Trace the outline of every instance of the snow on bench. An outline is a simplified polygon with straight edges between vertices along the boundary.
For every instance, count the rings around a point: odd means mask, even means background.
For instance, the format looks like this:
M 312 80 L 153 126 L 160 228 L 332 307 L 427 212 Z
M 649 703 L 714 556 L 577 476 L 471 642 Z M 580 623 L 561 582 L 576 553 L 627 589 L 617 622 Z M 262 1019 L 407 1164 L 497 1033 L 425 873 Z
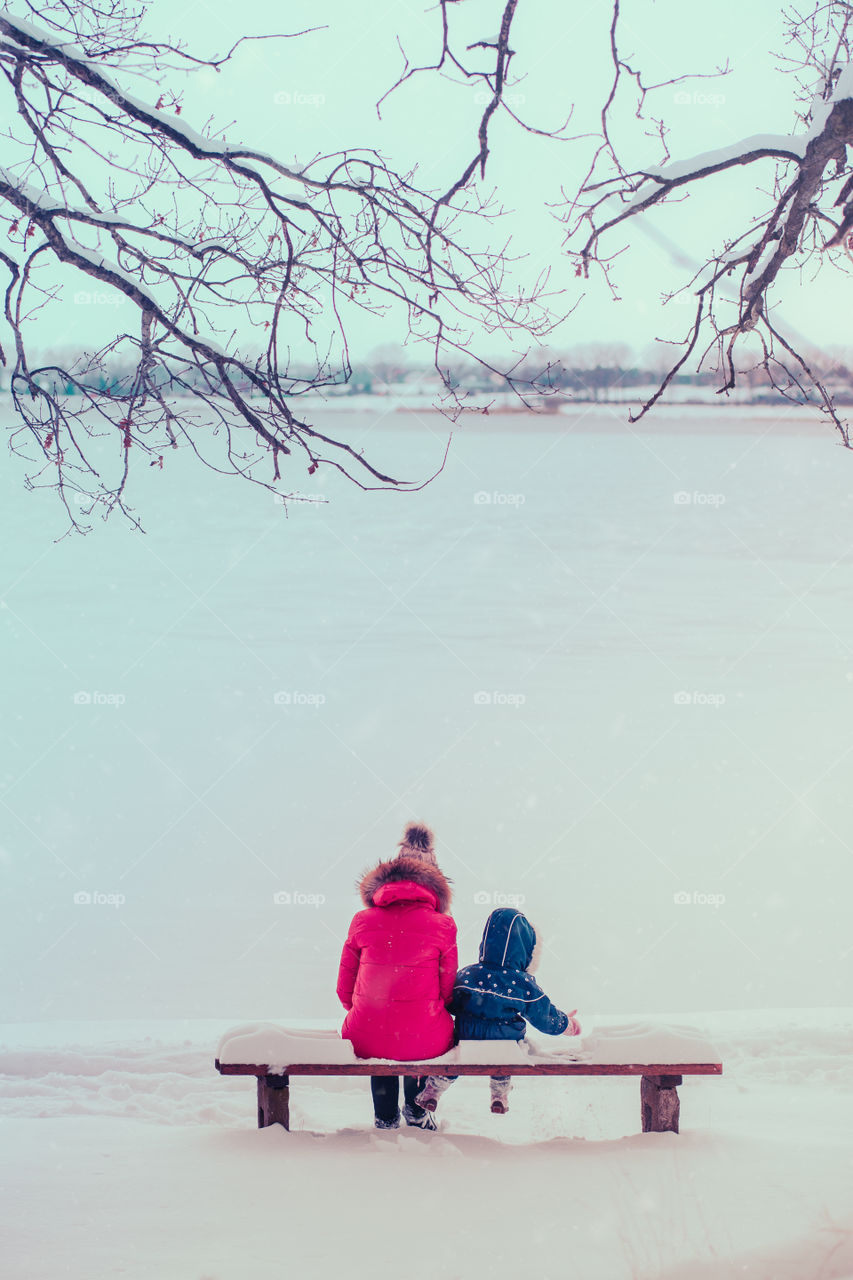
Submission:
M 356 1058 L 350 1043 L 333 1030 L 308 1030 L 288 1028 L 268 1023 L 254 1023 L 232 1028 L 220 1041 L 215 1064 L 222 1075 L 255 1075 L 258 1081 L 258 1128 L 278 1123 L 289 1129 L 289 1090 L 290 1076 L 453 1075 L 596 1076 L 641 1075 L 642 1132 L 678 1132 L 680 1105 L 677 1090 L 684 1075 L 722 1075 L 720 1053 L 695 1027 L 638 1022 L 592 1027 L 583 1036 L 567 1039 L 529 1035 L 528 1042 L 500 1041 L 463 1041 L 441 1057 L 415 1062 Z

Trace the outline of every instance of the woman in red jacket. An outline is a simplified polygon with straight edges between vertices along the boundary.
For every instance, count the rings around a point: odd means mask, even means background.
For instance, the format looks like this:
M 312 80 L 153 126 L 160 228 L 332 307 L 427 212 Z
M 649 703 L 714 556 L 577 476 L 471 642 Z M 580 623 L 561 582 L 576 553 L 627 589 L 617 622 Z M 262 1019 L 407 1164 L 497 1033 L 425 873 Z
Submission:
M 446 1007 L 451 998 L 457 969 L 456 924 L 448 913 L 451 897 L 448 881 L 436 864 L 431 830 L 413 822 L 406 827 L 399 855 L 365 874 L 359 886 L 365 908 L 353 917 L 341 957 L 337 993 L 347 1012 L 341 1036 L 351 1040 L 356 1056 L 406 1061 L 431 1059 L 448 1051 L 453 1045 L 454 1026 Z M 377 1128 L 399 1127 L 399 1076 L 373 1076 L 371 1082 Z M 408 1075 L 404 1079 L 404 1114 L 407 1124 L 425 1128 L 436 1128 L 431 1115 L 413 1101 L 423 1082 Z

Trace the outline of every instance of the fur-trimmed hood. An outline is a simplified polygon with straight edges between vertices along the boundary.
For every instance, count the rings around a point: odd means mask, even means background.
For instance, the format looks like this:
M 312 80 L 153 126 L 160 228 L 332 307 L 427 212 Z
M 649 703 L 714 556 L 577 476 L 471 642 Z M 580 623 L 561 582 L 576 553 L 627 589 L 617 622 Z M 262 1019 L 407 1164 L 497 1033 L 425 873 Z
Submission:
M 366 908 L 383 905 L 375 901 L 377 895 L 384 886 L 412 883 L 428 890 L 435 896 L 438 911 L 444 915 L 448 912 L 452 898 L 450 884 L 447 878 L 436 865 L 425 862 L 421 859 L 401 856 L 382 862 L 364 874 L 357 887 Z M 398 900 L 405 895 L 399 895 Z

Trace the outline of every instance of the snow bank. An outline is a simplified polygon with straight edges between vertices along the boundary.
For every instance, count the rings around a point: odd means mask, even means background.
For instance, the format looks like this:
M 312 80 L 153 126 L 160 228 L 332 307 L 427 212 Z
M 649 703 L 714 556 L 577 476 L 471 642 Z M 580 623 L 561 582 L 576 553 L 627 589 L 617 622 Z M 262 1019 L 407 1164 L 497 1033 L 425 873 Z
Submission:
M 244 1063 L 269 1065 L 273 1068 L 294 1064 L 328 1063 L 350 1065 L 371 1063 L 387 1065 L 387 1059 L 360 1059 L 355 1056 L 350 1042 L 341 1038 L 338 1030 L 307 1030 L 268 1023 L 253 1023 L 239 1026 L 228 1031 L 220 1040 L 216 1055 L 222 1064 Z M 436 1068 L 462 1063 L 474 1064 L 499 1062 L 528 1061 L 529 1053 L 514 1042 L 484 1043 L 469 1042 L 439 1057 L 423 1060 L 435 1063 Z
M 691 1026 L 638 1021 L 592 1027 L 581 1037 L 549 1037 L 530 1032 L 527 1045 L 509 1041 L 463 1042 L 446 1054 L 431 1060 L 437 1067 L 564 1060 L 590 1064 L 611 1065 L 641 1063 L 705 1063 L 722 1061 L 720 1053 L 701 1031 Z M 349 1041 L 343 1040 L 336 1030 L 308 1030 L 267 1023 L 249 1023 L 230 1029 L 220 1040 L 216 1055 L 222 1064 L 264 1064 L 275 1068 L 293 1064 L 331 1063 L 343 1065 L 370 1062 L 387 1063 L 385 1059 L 356 1059 Z
M 249 1023 L 230 1029 L 220 1040 L 216 1055 L 222 1064 L 243 1063 L 277 1065 L 292 1063 L 329 1063 L 354 1064 L 356 1060 L 349 1042 L 342 1040 L 337 1030 L 308 1030 L 283 1027 L 268 1023 Z
M 630 1064 L 717 1063 L 723 1061 L 721 1052 L 698 1027 L 687 1025 L 638 1021 L 591 1027 L 579 1038 L 550 1037 L 529 1033 L 533 1058 L 555 1060 L 565 1058 L 591 1064 L 608 1065 Z

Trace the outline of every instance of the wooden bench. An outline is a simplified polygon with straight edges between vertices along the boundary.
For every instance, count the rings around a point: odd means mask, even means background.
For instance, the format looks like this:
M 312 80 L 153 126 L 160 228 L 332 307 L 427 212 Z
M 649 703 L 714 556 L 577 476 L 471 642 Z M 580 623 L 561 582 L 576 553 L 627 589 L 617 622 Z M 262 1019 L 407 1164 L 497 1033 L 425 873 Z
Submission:
M 679 1132 L 680 1104 L 677 1089 L 684 1075 L 722 1075 L 722 1063 L 608 1064 L 540 1061 L 528 1063 L 462 1064 L 377 1062 L 353 1063 L 294 1063 L 271 1070 L 268 1065 L 241 1063 L 224 1063 L 216 1058 L 215 1066 L 222 1075 L 257 1076 L 258 1128 L 278 1123 L 289 1130 L 289 1085 L 291 1076 L 340 1076 L 407 1075 L 421 1077 L 443 1072 L 463 1076 L 641 1076 L 642 1132 Z

